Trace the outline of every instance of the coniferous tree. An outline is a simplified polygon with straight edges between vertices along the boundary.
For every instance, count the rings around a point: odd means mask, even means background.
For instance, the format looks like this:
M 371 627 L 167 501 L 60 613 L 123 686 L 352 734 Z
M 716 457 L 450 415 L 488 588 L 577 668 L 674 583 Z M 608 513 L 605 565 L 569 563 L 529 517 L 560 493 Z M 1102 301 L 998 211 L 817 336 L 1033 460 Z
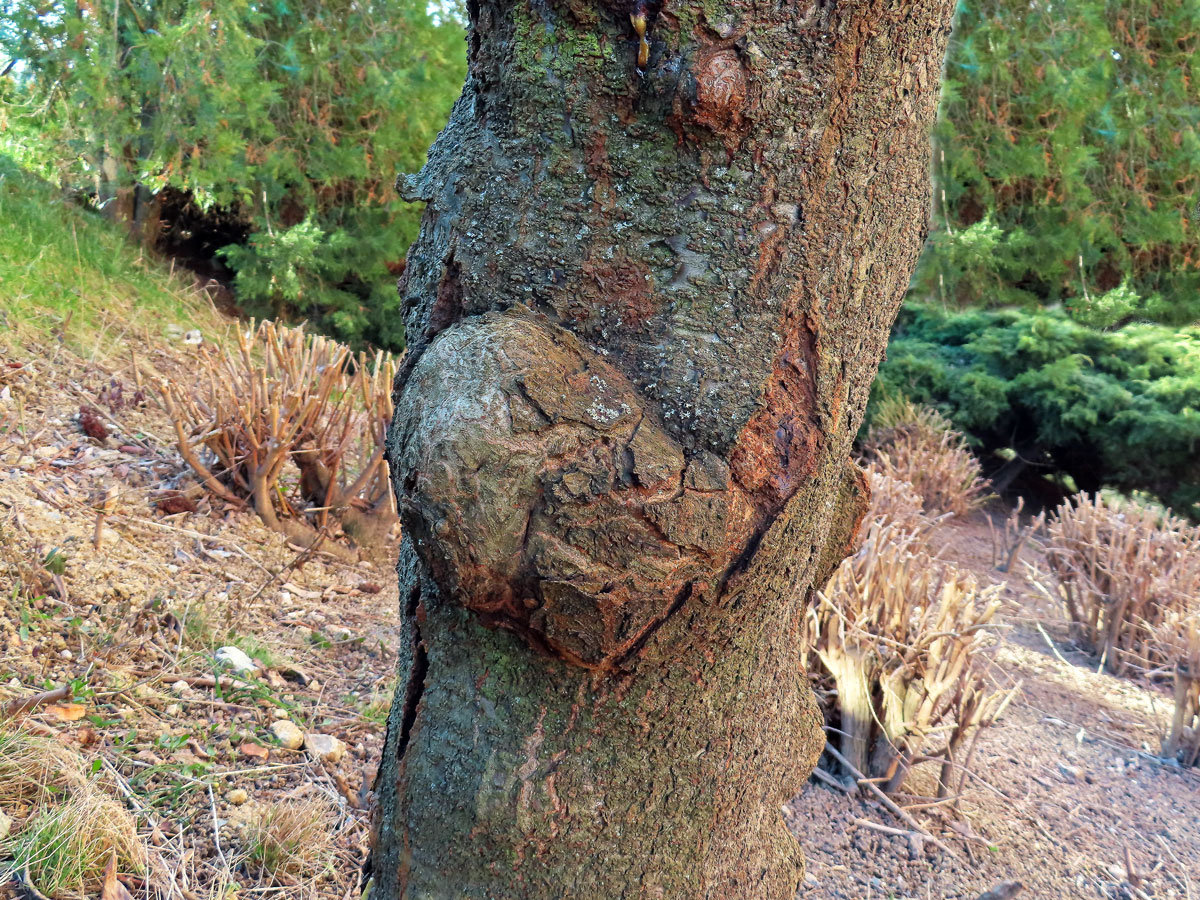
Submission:
M 343 339 L 398 346 L 403 342 L 392 276 L 415 234 L 420 207 L 402 202 L 392 187 L 396 170 L 416 171 L 461 87 L 466 62 L 462 24 L 453 5 L 432 12 L 424 0 L 269 0 L 124 0 L 117 2 L 0 0 L 0 51 L 10 64 L 6 137 L 68 188 L 87 191 L 101 209 L 149 247 L 158 243 L 164 196 L 180 191 L 203 211 L 217 211 L 236 224 L 239 238 L 223 255 L 236 273 L 237 294 L 248 311 L 307 318 Z

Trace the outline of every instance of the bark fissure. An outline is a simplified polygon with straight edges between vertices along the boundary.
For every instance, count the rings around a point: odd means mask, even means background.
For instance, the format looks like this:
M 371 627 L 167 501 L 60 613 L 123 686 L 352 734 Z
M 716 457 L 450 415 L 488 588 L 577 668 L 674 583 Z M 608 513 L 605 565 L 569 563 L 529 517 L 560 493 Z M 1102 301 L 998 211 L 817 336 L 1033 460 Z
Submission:
M 404 691 L 404 698 L 400 713 L 400 729 L 395 748 L 395 758 L 399 766 L 403 763 L 417 718 L 425 690 L 429 667 L 427 651 L 422 637 L 420 621 L 420 589 L 415 589 L 411 592 L 404 614 L 411 627 L 411 653 L 412 665 Z

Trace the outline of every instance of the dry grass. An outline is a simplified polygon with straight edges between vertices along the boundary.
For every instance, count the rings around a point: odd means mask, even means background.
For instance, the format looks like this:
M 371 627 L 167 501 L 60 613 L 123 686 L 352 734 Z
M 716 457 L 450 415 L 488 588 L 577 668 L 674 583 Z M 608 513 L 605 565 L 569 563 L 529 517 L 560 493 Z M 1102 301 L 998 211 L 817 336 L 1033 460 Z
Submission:
M 1111 670 L 1119 674 L 1132 665 L 1147 668 L 1173 664 L 1168 647 L 1155 637 L 1156 630 L 1168 621 L 1168 615 L 1188 617 L 1200 595 L 1200 528 L 1159 509 L 1120 501 L 1100 495 L 1078 494 L 1057 508 L 1047 527 L 1046 559 L 1055 577 L 1077 640 L 1100 657 Z
M 889 396 L 880 401 L 874 411 L 870 424 L 870 434 L 874 436 L 874 440 L 886 442 L 896 432 L 918 430 L 928 437 L 952 430 L 953 426 L 949 419 L 933 408 L 918 405 L 901 394 Z
M 180 453 L 212 494 L 235 505 L 251 504 L 264 523 L 307 546 L 336 516 L 345 532 L 362 546 L 380 542 L 395 520 L 383 451 L 387 427 L 392 415 L 391 388 L 396 361 L 384 353 L 356 355 L 336 341 L 265 321 L 237 334 L 236 350 L 200 347 L 195 381 L 186 385 L 159 380 L 159 398 L 173 424 Z
M 0 808 L 17 815 L 24 815 L 30 807 L 41 802 L 85 790 L 87 786 L 83 759 L 55 740 L 34 735 L 8 722 L 0 722 Z
M 1011 572 L 1017 565 L 1021 552 L 1031 539 L 1045 532 L 1046 514 L 1044 510 L 1036 516 L 1027 516 L 1024 511 L 1024 498 L 1019 498 L 1016 506 L 1011 511 L 998 530 L 989 517 L 988 524 L 992 548 L 992 566 L 1003 573 Z
M 980 652 L 987 642 L 986 630 L 1000 604 L 998 585 L 981 589 L 973 576 L 940 562 L 923 549 L 929 531 L 908 530 L 882 516 L 870 522 L 860 550 L 842 564 L 809 610 L 809 667 L 825 690 L 827 722 L 836 730 L 842 754 L 860 771 L 886 782 L 886 790 L 898 790 L 917 757 L 943 759 L 945 780 L 952 765 L 959 764 L 963 742 L 976 728 L 992 723 L 1013 693 L 988 690 L 979 664 Z M 939 749 L 930 746 L 936 735 L 944 735 Z
M 1155 630 L 1154 638 L 1161 653 L 1174 661 L 1174 694 L 1175 708 L 1169 732 L 1164 737 L 1162 751 L 1165 758 L 1178 758 L 1186 765 L 1196 765 L 1200 760 L 1200 609 L 1194 609 L 1190 614 L 1172 610 L 1164 614 L 1163 621 Z
M 278 880 L 296 880 L 318 875 L 331 865 L 336 814 L 330 803 L 321 799 L 283 800 L 264 807 L 248 825 L 245 838 L 245 858 Z
M 26 870 L 29 881 L 43 894 L 57 898 L 71 897 L 90 898 L 97 896 L 102 886 L 105 868 L 115 850 L 119 873 L 141 874 L 147 866 L 147 850 L 138 835 L 135 820 L 124 807 L 92 790 L 84 790 L 71 794 L 63 803 L 43 806 L 25 823 L 14 842 L 13 855 L 15 867 Z
M 936 411 L 916 406 L 903 398 L 881 402 L 863 448 L 866 458 L 875 462 L 881 472 L 902 482 L 908 482 L 923 499 L 925 510 L 932 515 L 946 513 L 962 516 L 988 499 L 987 482 L 982 478 L 980 465 L 960 432 L 953 430 L 949 422 Z
M 0 724 L 0 807 L 20 822 L 8 846 L 13 871 L 24 872 L 30 883 L 44 895 L 57 898 L 98 896 L 105 868 L 115 851 L 120 872 L 134 874 L 144 872 L 149 858 L 131 814 L 88 778 L 86 762 L 80 756 L 53 739 L 39 737 L 8 721 Z
M 871 494 L 869 507 L 864 522 L 864 528 L 888 526 L 891 536 L 906 535 L 923 539 L 929 536 L 939 519 L 931 517 L 925 510 L 923 499 L 911 484 L 883 471 L 877 463 L 869 462 L 864 466 Z

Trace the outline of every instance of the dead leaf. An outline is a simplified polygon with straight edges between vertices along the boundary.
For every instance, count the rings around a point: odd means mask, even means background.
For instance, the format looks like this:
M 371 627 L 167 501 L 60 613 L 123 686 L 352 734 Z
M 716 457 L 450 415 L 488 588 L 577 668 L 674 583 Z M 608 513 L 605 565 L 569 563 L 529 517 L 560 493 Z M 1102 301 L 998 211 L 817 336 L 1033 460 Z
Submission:
M 126 888 L 117 878 L 116 868 L 117 858 L 115 849 L 113 849 L 109 862 L 106 868 L 100 900 L 133 900 L 132 896 Z
M 85 716 L 87 708 L 84 704 L 69 703 L 67 704 L 56 704 L 46 707 L 46 712 L 61 721 L 70 722 L 77 721 Z
M 240 752 L 247 756 L 264 760 L 269 759 L 269 750 L 266 748 L 251 742 L 245 742 L 239 748 Z
M 80 406 L 79 411 L 79 423 L 81 428 L 88 436 L 101 443 L 106 443 L 109 433 L 101 419 L 99 411 L 93 406 Z
M 83 726 L 75 732 L 75 739 L 80 746 L 85 748 L 97 743 L 100 741 L 100 737 L 95 730 L 87 726 Z

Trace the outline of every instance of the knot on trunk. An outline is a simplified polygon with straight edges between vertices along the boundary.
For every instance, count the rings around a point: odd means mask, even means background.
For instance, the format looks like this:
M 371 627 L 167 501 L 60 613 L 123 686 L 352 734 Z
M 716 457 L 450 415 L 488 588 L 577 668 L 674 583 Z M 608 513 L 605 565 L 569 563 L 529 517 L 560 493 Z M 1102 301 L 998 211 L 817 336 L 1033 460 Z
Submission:
M 566 661 L 591 668 L 609 668 L 633 651 L 684 599 L 717 583 L 754 537 L 757 519 L 753 504 L 732 480 L 725 460 L 706 452 L 687 459 L 678 444 L 652 420 L 628 379 L 571 334 L 522 310 L 490 313 L 461 321 L 440 334 L 421 355 L 400 393 L 391 438 L 393 476 L 401 516 L 417 547 L 447 593 L 493 626 L 509 628 Z
M 753 90 L 749 73 L 738 51 L 730 46 L 715 46 L 701 50 L 690 67 L 679 81 L 674 101 L 674 109 L 670 124 L 682 142 L 686 133 L 699 140 L 703 129 L 720 136 L 731 157 L 749 129 Z

